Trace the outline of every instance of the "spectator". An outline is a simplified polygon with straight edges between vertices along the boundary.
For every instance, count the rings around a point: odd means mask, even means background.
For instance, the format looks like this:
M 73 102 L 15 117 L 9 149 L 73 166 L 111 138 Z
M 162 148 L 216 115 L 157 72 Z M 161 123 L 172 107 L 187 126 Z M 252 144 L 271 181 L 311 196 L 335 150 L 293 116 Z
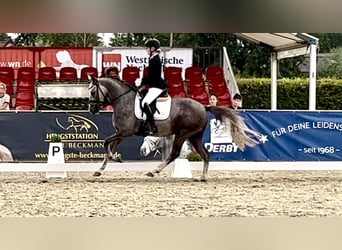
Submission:
M 232 109 L 236 110 L 240 108 L 241 106 L 242 97 L 241 96 L 239 93 L 237 93 L 233 96 L 232 105 Z
M 0 110 L 10 110 L 10 97 L 6 92 L 6 85 L 2 82 L 0 82 Z
M 218 96 L 216 95 L 217 94 L 213 92 L 209 94 L 209 106 L 218 106 Z
M 110 77 L 118 80 L 122 80 L 121 79 L 119 75 L 119 71 L 117 67 L 110 67 L 105 70 L 105 75 L 106 77 Z

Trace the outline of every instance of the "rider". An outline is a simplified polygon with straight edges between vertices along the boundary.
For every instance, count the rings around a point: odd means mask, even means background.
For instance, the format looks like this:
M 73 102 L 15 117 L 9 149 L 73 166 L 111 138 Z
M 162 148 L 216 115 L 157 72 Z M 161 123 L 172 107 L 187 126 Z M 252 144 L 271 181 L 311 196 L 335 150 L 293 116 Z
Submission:
M 148 39 L 145 43 L 145 47 L 149 57 L 148 71 L 148 75 L 141 80 L 141 85 L 148 85 L 149 87 L 148 91 L 146 95 L 142 101 L 142 107 L 147 117 L 148 127 L 148 134 L 152 135 L 157 132 L 157 127 L 156 127 L 153 115 L 150 104 L 168 87 L 167 83 L 162 79 L 161 75 L 162 69 L 162 65 L 161 60 L 159 55 L 160 51 L 160 43 L 157 39 L 151 38 L 153 39 Z

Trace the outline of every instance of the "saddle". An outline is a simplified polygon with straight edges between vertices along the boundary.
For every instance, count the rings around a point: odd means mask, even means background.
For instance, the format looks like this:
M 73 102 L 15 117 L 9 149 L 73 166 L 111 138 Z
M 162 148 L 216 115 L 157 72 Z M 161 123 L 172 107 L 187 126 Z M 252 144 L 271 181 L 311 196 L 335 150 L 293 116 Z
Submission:
M 164 120 L 168 118 L 170 113 L 171 107 L 171 98 L 168 94 L 168 93 L 167 89 L 160 94 L 158 98 L 151 103 L 150 106 L 154 115 L 154 119 L 157 120 Z M 147 90 L 145 91 L 146 90 L 139 92 L 136 94 L 135 101 L 135 105 L 134 112 L 137 119 L 142 120 L 146 120 L 146 115 L 142 110 L 142 104 L 141 104 L 143 99 L 147 93 Z

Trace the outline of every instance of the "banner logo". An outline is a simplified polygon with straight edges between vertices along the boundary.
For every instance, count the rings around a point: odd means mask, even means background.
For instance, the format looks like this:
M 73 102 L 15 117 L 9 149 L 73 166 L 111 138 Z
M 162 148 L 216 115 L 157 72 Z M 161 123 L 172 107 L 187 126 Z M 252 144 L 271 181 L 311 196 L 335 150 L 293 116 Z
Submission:
M 98 130 L 98 126 L 92 121 L 84 117 L 76 115 L 72 115 L 67 118 L 67 122 L 63 125 L 59 120 L 57 116 L 56 121 L 56 122 L 59 127 L 65 130 L 74 130 L 75 133 L 82 132 L 88 133 L 91 128 L 94 128 L 97 132 Z

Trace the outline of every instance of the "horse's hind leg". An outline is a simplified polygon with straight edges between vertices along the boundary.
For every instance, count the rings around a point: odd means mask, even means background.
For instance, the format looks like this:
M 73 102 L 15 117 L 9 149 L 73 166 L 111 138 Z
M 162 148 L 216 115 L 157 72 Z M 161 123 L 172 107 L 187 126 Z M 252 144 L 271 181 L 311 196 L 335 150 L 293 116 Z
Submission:
M 171 153 L 168 155 L 167 159 L 162 162 L 157 168 L 152 171 L 148 172 L 146 175 L 150 177 L 152 177 L 156 174 L 159 174 L 163 169 L 177 158 L 180 154 L 182 146 L 185 140 L 185 137 L 177 137 L 177 134 L 174 140 Z
M 201 131 L 190 137 L 189 136 L 189 140 L 196 150 L 201 156 L 203 160 L 203 170 L 202 175 L 200 180 L 202 181 L 206 181 L 208 176 L 208 171 L 210 155 L 208 151 L 204 146 L 202 142 L 203 132 L 204 131 Z
M 102 171 L 104 170 L 108 162 L 108 160 L 112 158 L 113 157 L 113 153 L 111 152 L 116 151 L 116 150 L 119 144 L 121 143 L 122 139 L 118 134 L 115 134 L 105 139 L 104 146 L 107 152 L 107 154 L 103 161 L 101 166 L 100 169 L 95 172 L 94 172 L 93 176 L 100 176 Z

